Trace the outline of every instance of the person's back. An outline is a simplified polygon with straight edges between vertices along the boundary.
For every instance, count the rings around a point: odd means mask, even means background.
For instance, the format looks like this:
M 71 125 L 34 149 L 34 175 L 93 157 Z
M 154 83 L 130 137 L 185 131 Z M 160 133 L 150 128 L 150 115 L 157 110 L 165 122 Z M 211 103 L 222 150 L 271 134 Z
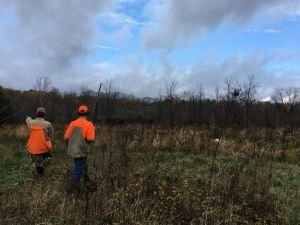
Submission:
M 51 150 L 52 148 L 51 137 L 53 134 L 53 129 L 51 123 L 45 120 L 44 118 L 46 114 L 46 110 L 41 107 L 37 109 L 37 118 L 33 119 L 27 116 L 26 123 L 30 131 L 29 139 L 26 146 L 31 156 L 32 162 L 32 169 L 41 175 L 45 172 L 44 171 L 52 157 Z
M 28 149 L 31 154 L 40 154 L 48 152 L 51 148 L 52 146 L 50 137 L 51 138 L 53 131 L 53 129 L 51 123 L 47 121 L 43 118 L 39 118 L 33 119 L 29 117 L 26 120 L 27 125 L 30 130 L 30 137 L 28 141 L 27 146 Z
M 87 157 L 89 148 L 88 143 L 93 142 L 95 138 L 95 136 L 94 125 L 85 118 L 81 117 L 71 123 L 68 128 L 65 134 L 65 139 L 68 139 L 68 155 L 74 158 L 76 158 Z
M 27 117 L 26 122 L 29 128 L 34 127 L 32 126 L 36 126 L 44 128 L 46 131 L 46 136 L 49 137 L 52 135 L 52 126 L 50 122 L 41 117 L 37 117 L 34 119 L 30 118 L 32 117 Z

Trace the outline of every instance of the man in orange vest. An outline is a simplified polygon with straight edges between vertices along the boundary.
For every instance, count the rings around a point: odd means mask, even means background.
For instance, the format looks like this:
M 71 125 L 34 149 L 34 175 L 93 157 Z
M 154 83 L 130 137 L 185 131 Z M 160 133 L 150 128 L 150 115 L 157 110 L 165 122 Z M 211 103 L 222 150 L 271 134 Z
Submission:
M 71 175 L 70 183 L 65 191 L 68 193 L 72 193 L 77 188 L 82 176 L 85 182 L 90 182 L 87 171 L 88 173 L 87 157 L 89 152 L 90 146 L 95 140 L 95 128 L 93 124 L 87 120 L 87 116 L 88 116 L 90 112 L 87 106 L 83 105 L 78 108 L 78 114 L 79 118 L 71 122 L 66 131 L 64 136 L 68 143 L 68 149 L 67 153 L 74 159 L 75 165 Z
M 31 156 L 33 173 L 37 172 L 38 175 L 43 176 L 44 172 L 52 157 L 51 151 L 52 147 L 51 138 L 53 134 L 53 128 L 50 122 L 45 120 L 46 110 L 42 107 L 38 107 L 36 113 L 36 118 L 32 119 L 31 117 L 27 117 L 26 122 L 27 125 L 30 130 L 30 134 L 28 142 L 26 146 Z

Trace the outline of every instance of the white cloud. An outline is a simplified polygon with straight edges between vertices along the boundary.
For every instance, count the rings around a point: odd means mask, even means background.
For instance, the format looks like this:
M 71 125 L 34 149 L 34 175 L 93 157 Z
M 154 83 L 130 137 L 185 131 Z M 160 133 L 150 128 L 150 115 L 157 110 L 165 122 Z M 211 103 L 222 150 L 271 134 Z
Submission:
M 102 69 L 107 69 L 112 67 L 112 63 L 110 62 L 101 62 L 96 64 L 93 66 L 97 69 L 104 70 Z
M 119 27 L 115 30 L 112 32 L 106 33 L 102 33 L 100 39 L 101 42 L 108 42 L 112 45 L 114 45 L 120 48 L 125 46 L 132 40 L 133 36 L 132 30 L 132 26 L 126 24 Z
M 123 13 L 117 12 L 105 12 L 107 13 L 102 13 L 98 15 L 98 19 L 102 22 L 104 22 L 109 26 L 113 26 L 125 24 L 128 24 L 137 26 L 144 25 L 144 23 L 138 21 L 132 17 Z
M 300 1 L 288 0 L 284 1 L 280 0 L 254 0 L 250 1 L 232 0 L 215 1 L 197 0 L 182 1 L 174 0 L 158 0 L 154 3 L 150 1 L 147 11 L 154 19 L 155 25 L 143 28 L 143 45 L 150 49 L 172 50 L 175 48 L 186 45 L 201 38 L 204 34 L 215 29 L 225 23 L 238 24 L 244 24 L 251 21 L 254 16 L 262 12 L 270 11 L 272 15 L 276 15 L 276 12 L 283 16 L 294 7 L 299 9 Z M 266 33 L 271 33 L 276 30 L 265 30 Z
M 116 0 L 118 4 L 119 3 L 121 4 L 134 3 L 140 1 L 138 0 Z
M 146 24 L 143 23 L 138 21 L 132 17 L 123 13 L 117 11 L 115 12 L 107 12 L 99 15 L 97 19 L 99 23 L 105 26 L 105 27 L 101 32 L 100 41 L 104 42 L 108 42 L 113 45 L 120 47 L 122 47 L 129 43 L 132 39 L 134 35 L 133 30 L 137 28 L 138 29 Z
M 99 48 L 107 50 L 119 51 L 122 49 L 114 47 L 110 46 L 100 45 L 94 45 L 95 48 Z
M 248 32 L 258 33 L 271 34 L 276 34 L 283 33 L 283 31 L 278 29 L 266 28 L 268 29 L 258 30 L 248 30 Z
M 266 29 L 262 31 L 265 33 L 270 33 L 271 34 L 280 33 L 284 32 L 282 30 L 272 29 Z

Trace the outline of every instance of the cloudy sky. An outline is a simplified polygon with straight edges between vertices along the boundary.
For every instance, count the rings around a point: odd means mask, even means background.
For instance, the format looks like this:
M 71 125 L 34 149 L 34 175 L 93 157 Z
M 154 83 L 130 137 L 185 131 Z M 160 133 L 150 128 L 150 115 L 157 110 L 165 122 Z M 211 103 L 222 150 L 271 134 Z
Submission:
M 123 92 L 143 96 L 156 96 L 158 92 L 164 89 L 166 81 L 176 79 L 178 92 L 196 88 L 201 84 L 207 93 L 211 96 L 216 85 L 221 89 L 226 78 L 242 80 L 249 74 L 254 74 L 260 85 L 259 94 L 262 98 L 270 95 L 275 87 L 300 86 L 300 0 L 254 0 L 250 1 L 236 0 L 84 0 L 48 0 L 0 0 L 0 85 L 20 89 L 32 89 L 37 76 L 48 76 L 55 87 L 65 91 L 77 91 L 84 85 L 97 91 L 97 84 L 111 79 Z

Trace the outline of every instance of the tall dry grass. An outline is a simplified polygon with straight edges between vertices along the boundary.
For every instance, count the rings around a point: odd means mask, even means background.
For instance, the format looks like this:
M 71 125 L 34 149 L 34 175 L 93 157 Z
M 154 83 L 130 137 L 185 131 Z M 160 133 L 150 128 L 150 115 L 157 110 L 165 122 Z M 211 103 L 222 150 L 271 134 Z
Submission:
M 0 224 L 145 224 L 297 224 L 300 220 L 298 213 L 300 208 L 298 200 L 300 196 L 299 144 L 297 140 L 300 135 L 298 130 L 286 134 L 282 130 L 258 129 L 243 130 L 233 129 L 220 129 L 204 127 L 178 127 L 170 128 L 162 126 L 132 125 L 113 126 L 99 125 L 97 129 L 97 140 L 88 159 L 89 169 L 96 191 L 87 194 L 85 185 L 81 183 L 81 191 L 74 195 L 67 195 L 62 192 L 62 188 L 69 177 L 73 164 L 72 160 L 66 155 L 66 147 L 62 139 L 65 127 L 57 124 L 54 140 L 54 158 L 44 177 L 34 180 L 29 171 L 29 161 L 24 146 L 26 142 L 27 132 L 25 126 L 8 126 L 1 129 L 0 144 L 0 178 Z M 217 145 L 213 140 L 217 137 L 222 141 Z

